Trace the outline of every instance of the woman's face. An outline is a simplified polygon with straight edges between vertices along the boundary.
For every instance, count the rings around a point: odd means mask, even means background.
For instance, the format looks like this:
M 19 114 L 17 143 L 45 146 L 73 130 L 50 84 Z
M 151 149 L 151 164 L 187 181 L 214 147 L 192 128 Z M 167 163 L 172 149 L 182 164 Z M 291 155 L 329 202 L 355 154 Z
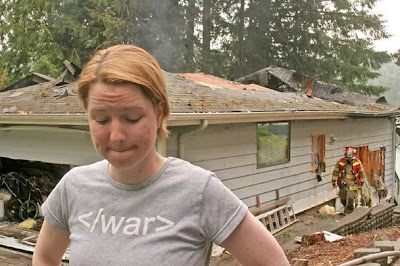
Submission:
M 122 169 L 129 169 L 141 164 L 151 161 L 156 153 L 155 148 L 155 143 L 157 136 L 157 130 L 160 124 L 162 117 L 162 109 L 161 105 L 155 108 L 151 102 L 142 92 L 139 86 L 134 84 L 106 84 L 99 82 L 90 87 L 88 101 L 88 118 L 91 135 L 94 146 L 98 153 L 110 162 L 114 167 Z

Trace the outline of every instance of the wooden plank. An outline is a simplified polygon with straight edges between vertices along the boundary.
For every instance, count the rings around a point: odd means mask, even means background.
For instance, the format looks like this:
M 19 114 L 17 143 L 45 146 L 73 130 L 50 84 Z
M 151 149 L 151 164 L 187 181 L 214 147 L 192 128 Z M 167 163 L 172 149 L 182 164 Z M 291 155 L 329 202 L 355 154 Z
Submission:
M 274 202 L 267 204 L 265 204 L 257 208 L 250 210 L 250 212 L 254 215 L 260 215 L 260 214 L 268 211 L 277 207 L 281 205 L 285 205 L 290 199 L 290 197 L 284 197 L 286 198 L 282 198 Z
M 260 207 L 261 206 L 261 202 L 260 197 L 258 194 L 256 197 L 257 207 Z
M 267 192 L 260 194 L 259 195 L 261 203 L 262 204 L 266 204 L 272 202 L 273 202 L 276 200 L 275 195 L 275 193 L 271 191 L 270 191 L 268 192 Z M 256 200 L 254 196 L 250 196 L 246 198 L 241 198 L 242 201 L 250 208 L 255 208 L 257 207 L 256 202 Z

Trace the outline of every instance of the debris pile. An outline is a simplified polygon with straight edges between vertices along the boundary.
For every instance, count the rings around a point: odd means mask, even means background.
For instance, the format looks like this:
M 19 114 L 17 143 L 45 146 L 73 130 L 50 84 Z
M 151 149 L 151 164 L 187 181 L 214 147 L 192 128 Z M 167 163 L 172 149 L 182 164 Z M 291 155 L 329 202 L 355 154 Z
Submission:
M 13 160 L 5 158 L 0 158 L 0 200 L 0 204 L 4 204 L 4 217 L 0 217 L 6 220 L 14 222 L 20 222 L 29 219 L 39 219 L 40 210 L 40 206 L 51 191 L 60 179 L 71 167 L 67 165 L 59 165 L 36 162 L 17 160 Z
M 28 178 L 16 172 L 10 172 L 0 176 L 0 185 L 3 198 L 6 219 L 13 220 L 25 220 L 29 218 L 33 219 L 39 217 L 39 206 L 43 203 L 43 199 L 41 190 L 36 186 L 36 177 L 34 176 Z

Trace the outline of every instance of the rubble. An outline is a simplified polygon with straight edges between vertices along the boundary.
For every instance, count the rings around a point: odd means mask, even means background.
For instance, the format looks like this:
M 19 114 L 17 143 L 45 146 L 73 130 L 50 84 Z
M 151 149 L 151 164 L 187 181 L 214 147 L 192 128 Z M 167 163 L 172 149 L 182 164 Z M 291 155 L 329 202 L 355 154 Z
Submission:
M 40 212 L 40 206 L 51 191 L 60 179 L 70 168 L 70 166 L 64 165 L 59 165 L 28 161 L 17 160 L 13 160 L 5 158 L 0 158 L 0 199 L 4 208 L 4 217 L 0 217 L 5 220 L 15 222 L 21 222 L 30 219 L 38 219 Z

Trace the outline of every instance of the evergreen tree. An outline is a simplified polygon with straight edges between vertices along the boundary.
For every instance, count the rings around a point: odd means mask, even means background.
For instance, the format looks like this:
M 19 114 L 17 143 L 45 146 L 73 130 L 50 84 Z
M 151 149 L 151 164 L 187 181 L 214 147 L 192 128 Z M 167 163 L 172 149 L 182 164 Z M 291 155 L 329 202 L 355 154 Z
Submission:
M 0 76 L 2 81 L 0 85 L 5 86 L 18 80 L 30 72 L 44 72 L 49 75 L 55 77 L 61 70 L 62 60 L 57 64 L 54 62 L 60 60 L 60 53 L 56 44 L 53 40 L 46 18 L 47 14 L 52 10 L 47 0 L 10 0 L 10 1 L 0 1 Z
M 0 2 L 0 82 L 4 86 L 19 79 L 30 71 L 36 71 L 56 77 L 63 68 L 62 62 L 66 59 L 72 61 L 81 66 L 90 58 L 95 51 L 118 43 L 137 44 L 152 53 L 160 63 L 161 67 L 170 72 L 193 71 L 204 71 L 218 76 L 234 79 L 271 65 L 281 66 L 325 82 L 335 83 L 345 88 L 364 93 L 378 95 L 385 89 L 381 86 L 368 85 L 367 81 L 378 76 L 377 71 L 382 64 L 389 61 L 390 57 L 387 53 L 373 51 L 372 41 L 388 37 L 381 19 L 370 12 L 378 0 L 189 0 L 143 0 L 139 1 L 121 0 L 64 0 L 56 2 L 47 0 L 10 0 Z
M 369 81 L 369 85 L 382 86 L 389 88 L 390 89 L 383 94 L 389 103 L 395 105 L 400 106 L 400 90 L 398 86 L 400 83 L 400 66 L 396 65 L 394 61 L 383 65 L 379 71 L 379 76 L 375 79 Z
M 185 67 L 184 56 L 184 42 L 181 38 L 184 34 L 185 26 L 182 8 L 178 0 L 169 0 L 159 1 L 153 0 L 139 1 L 117 0 L 66 0 L 57 2 L 46 0 L 34 0 L 34 2 L 25 0 L 0 1 L 0 77 L 4 86 L 16 81 L 30 72 L 35 71 L 55 77 L 61 73 L 64 67 L 62 63 L 65 59 L 71 61 L 81 66 L 91 57 L 96 50 L 123 43 L 139 45 L 154 55 L 160 63 L 161 67 L 169 71 L 183 71 Z
M 399 67 L 400 65 L 400 48 L 397 52 L 397 53 L 394 54 L 394 56 L 397 60 L 396 63 Z
M 390 61 L 390 56 L 384 52 L 377 52 L 373 50 L 372 41 L 388 37 L 381 20 L 379 16 L 371 14 L 371 10 L 377 1 L 373 0 L 334 0 L 328 1 L 306 0 L 249 0 L 245 12 L 247 22 L 244 31 L 244 45 L 238 45 L 241 38 L 237 38 L 240 26 L 240 12 L 236 11 L 229 27 L 233 37 L 225 39 L 223 47 L 226 58 L 233 57 L 233 62 L 225 61 L 226 64 L 230 64 L 228 76 L 232 78 L 239 78 L 235 58 L 243 58 L 239 53 L 244 53 L 244 58 L 240 61 L 246 65 L 247 74 L 258 70 L 270 65 L 280 66 L 294 70 L 301 74 L 309 76 L 323 81 L 337 84 L 354 91 L 372 95 L 377 95 L 384 91 L 384 87 L 368 85 L 367 81 L 378 76 L 377 71 L 383 63 Z M 239 49 L 234 47 L 243 47 Z
M 211 43 L 212 19 L 211 18 L 211 8 L 212 4 L 211 0 L 203 0 L 202 19 L 203 32 L 202 37 L 202 72 L 206 73 L 210 73 L 210 66 L 211 64 L 210 59 L 211 47 L 210 49 Z
M 185 64 L 186 66 L 185 71 L 190 72 L 195 72 L 196 69 L 195 64 L 195 47 L 196 41 L 195 32 L 196 18 L 198 18 L 198 14 L 199 14 L 198 10 L 196 10 L 196 0 L 188 0 L 187 6 L 185 10 L 185 19 L 186 23 L 185 40 L 186 38 L 185 46 L 186 50 L 185 57 Z

